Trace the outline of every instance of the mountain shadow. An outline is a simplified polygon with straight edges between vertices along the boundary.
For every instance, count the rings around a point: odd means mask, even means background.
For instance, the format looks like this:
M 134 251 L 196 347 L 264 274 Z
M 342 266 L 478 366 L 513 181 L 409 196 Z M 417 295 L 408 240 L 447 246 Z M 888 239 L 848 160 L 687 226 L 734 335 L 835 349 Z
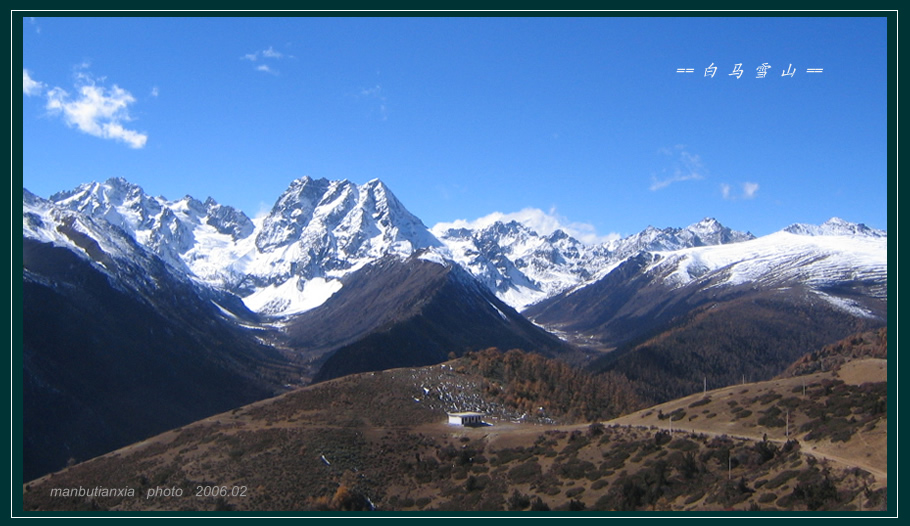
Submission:
M 314 381 L 321 381 L 353 373 L 401 367 L 430 365 L 447 360 L 450 353 L 459 356 L 468 351 L 496 347 L 503 349 L 519 348 L 549 356 L 559 356 L 570 359 L 580 354 L 576 349 L 531 323 L 503 302 L 457 265 L 443 264 L 414 257 L 403 259 L 393 256 L 384 258 L 345 278 L 343 288 L 322 306 L 294 318 L 287 327 L 290 346 L 319 356 Z

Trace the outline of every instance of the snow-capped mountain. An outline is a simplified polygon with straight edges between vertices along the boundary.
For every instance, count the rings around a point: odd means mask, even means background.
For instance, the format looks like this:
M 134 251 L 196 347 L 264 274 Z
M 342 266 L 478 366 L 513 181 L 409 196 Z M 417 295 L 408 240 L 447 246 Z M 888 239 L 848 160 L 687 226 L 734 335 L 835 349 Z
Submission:
M 265 314 L 286 316 L 305 312 L 320 305 L 340 289 L 343 277 L 389 254 L 405 258 L 422 251 L 432 260 L 457 262 L 503 301 L 520 311 L 529 306 L 568 291 L 579 289 L 606 276 L 626 259 L 639 253 L 661 253 L 660 269 L 678 283 L 710 271 L 710 258 L 727 261 L 737 250 L 699 251 L 699 247 L 737 246 L 756 239 L 751 233 L 732 230 L 711 217 L 683 228 L 648 228 L 634 235 L 600 244 L 586 245 L 559 228 L 543 235 L 520 221 L 500 221 L 473 227 L 436 226 L 431 233 L 378 178 L 361 185 L 350 182 L 304 177 L 292 182 L 265 217 L 253 221 L 232 207 L 219 204 L 210 198 L 203 202 L 188 196 L 176 201 L 150 196 L 139 187 L 120 178 L 85 185 L 50 197 L 55 204 L 119 227 L 175 268 L 199 280 L 239 295 L 251 310 Z M 796 224 L 786 228 L 784 233 L 823 238 L 834 234 L 886 239 L 886 233 L 834 218 L 820 226 Z M 753 269 L 770 257 L 763 247 L 736 266 Z M 781 246 L 770 242 L 767 247 L 775 254 Z
M 750 232 L 743 232 L 735 231 L 721 224 L 715 218 L 706 218 L 701 221 L 683 228 L 669 228 L 659 229 L 649 226 L 642 232 L 608 243 L 606 247 L 614 260 L 625 258 L 638 252 L 672 251 L 686 248 L 727 244 L 751 240 L 755 238 Z
M 409 256 L 419 250 L 443 247 L 417 217 L 410 213 L 381 180 L 375 179 L 360 186 L 347 180 L 332 181 L 306 177 L 294 181 L 280 197 L 255 232 L 253 245 L 242 245 L 247 247 L 242 259 L 232 266 L 245 276 L 237 288 L 251 308 L 260 312 L 285 314 L 304 311 L 319 305 L 341 287 L 341 278 L 386 255 Z
M 686 249 L 665 253 L 645 271 L 658 276 L 669 286 L 677 288 L 694 283 L 708 284 L 712 287 L 723 287 L 749 284 L 754 287 L 787 287 L 799 284 L 808 288 L 812 293 L 834 305 L 862 316 L 875 316 L 848 298 L 854 294 L 841 294 L 854 287 L 864 287 L 863 295 L 879 299 L 887 299 L 887 238 L 883 232 L 865 228 L 839 220 L 832 220 L 803 234 L 805 224 L 740 244 Z M 834 224 L 836 228 L 826 228 Z
M 253 223 L 244 213 L 229 206 L 220 205 L 210 198 L 203 202 L 188 196 L 176 201 L 150 196 L 140 187 L 121 178 L 112 178 L 102 183 L 94 182 L 81 185 L 75 189 L 51 195 L 50 200 L 59 206 L 71 209 L 97 219 L 102 219 L 130 234 L 136 241 L 152 250 L 166 262 L 175 267 L 213 285 L 229 288 L 238 278 L 230 264 L 239 257 L 237 251 L 238 242 L 251 236 L 254 229 Z
M 497 221 L 490 225 L 474 229 L 468 228 L 434 228 L 433 232 L 446 244 L 454 260 L 473 275 L 506 303 L 520 311 L 528 305 L 559 293 L 568 288 L 590 279 L 598 270 L 609 264 L 609 252 L 601 246 L 588 246 L 559 229 L 548 235 L 539 234 L 528 226 L 513 220 L 508 222 Z
M 597 280 L 542 301 L 522 311 L 528 318 L 576 343 L 609 352 L 590 366 L 595 370 L 619 372 L 638 382 L 644 396 L 660 401 L 696 391 L 705 375 L 710 383 L 726 385 L 742 378 L 771 378 L 800 355 L 852 333 L 888 324 L 887 238 L 880 231 L 868 232 L 838 221 L 837 229 L 810 229 L 804 234 L 793 234 L 793 227 L 767 236 L 736 243 L 637 253 L 617 264 Z
M 81 185 L 73 190 L 52 195 L 51 200 L 60 206 L 106 221 L 130 234 L 137 242 L 148 247 L 169 264 L 203 281 L 238 294 L 251 309 L 261 313 L 286 315 L 306 311 L 321 304 L 341 287 L 341 277 L 390 253 L 406 257 L 418 250 L 443 246 L 412 213 L 407 210 L 381 181 L 373 180 L 363 185 L 305 177 L 294 181 L 279 198 L 267 216 L 255 223 L 240 211 L 217 203 L 209 197 L 204 203 L 189 196 L 176 201 L 150 196 L 139 187 L 121 178 Z
M 888 234 L 884 231 L 872 228 L 861 223 L 857 224 L 846 221 L 840 218 L 835 217 L 828 220 L 821 225 L 814 225 L 799 223 L 788 226 L 784 231 L 794 234 L 816 236 L 860 236 L 874 238 L 886 238 Z
M 597 279 L 628 257 L 642 251 L 669 251 L 692 247 L 733 243 L 754 239 L 753 234 L 730 230 L 711 217 L 687 227 L 658 229 L 650 226 L 642 232 L 606 243 L 587 245 L 558 229 L 548 235 L 541 235 L 519 221 L 497 222 L 476 228 L 460 228 L 434 227 L 433 232 L 446 244 L 455 260 L 486 285 L 504 301 L 520 311 L 535 303 Z
M 603 300 L 617 287 L 628 287 L 631 282 L 638 281 L 637 289 L 610 316 L 626 316 L 626 307 L 640 316 L 652 307 L 643 310 L 639 291 L 648 289 L 648 303 L 656 294 L 662 301 L 654 307 L 665 310 L 673 293 L 689 297 L 694 294 L 709 295 L 743 287 L 753 290 L 790 290 L 798 287 L 809 299 L 820 300 L 854 316 L 877 318 L 883 316 L 880 302 L 887 302 L 887 238 L 882 231 L 866 231 L 844 221 L 832 220 L 825 224 L 835 224 L 837 229 L 790 227 L 770 235 L 734 243 L 665 250 L 642 251 L 618 265 L 594 282 L 568 291 L 534 306 L 525 313 L 539 322 L 565 328 L 567 323 L 580 327 L 585 325 L 578 315 L 578 304 L 606 304 Z M 589 312 L 601 323 L 607 320 L 596 306 Z M 794 235 L 793 231 L 809 233 Z

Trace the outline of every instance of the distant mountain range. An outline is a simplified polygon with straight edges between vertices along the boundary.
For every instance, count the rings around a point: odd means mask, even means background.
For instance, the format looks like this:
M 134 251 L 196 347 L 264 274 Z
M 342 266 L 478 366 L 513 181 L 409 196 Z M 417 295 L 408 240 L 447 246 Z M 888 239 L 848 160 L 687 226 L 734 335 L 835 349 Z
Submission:
M 887 324 L 887 234 L 835 218 L 819 226 L 797 224 L 764 238 L 730 229 L 709 218 L 684 228 L 652 228 L 609 243 L 586 245 L 560 229 L 544 236 L 522 222 L 498 222 L 475 228 L 426 228 L 379 179 L 362 184 L 305 177 L 292 182 L 265 217 L 255 220 L 229 206 L 188 196 L 176 201 L 151 196 L 122 178 L 86 184 L 44 199 L 23 191 L 24 358 L 26 421 L 26 474 L 35 475 L 189 421 L 299 385 L 358 372 L 437 363 L 470 350 L 522 348 L 602 372 L 627 376 L 645 400 L 658 400 L 697 389 L 704 375 L 719 383 L 772 377 L 803 353 L 863 329 Z M 162 403 L 143 405 L 149 397 Z

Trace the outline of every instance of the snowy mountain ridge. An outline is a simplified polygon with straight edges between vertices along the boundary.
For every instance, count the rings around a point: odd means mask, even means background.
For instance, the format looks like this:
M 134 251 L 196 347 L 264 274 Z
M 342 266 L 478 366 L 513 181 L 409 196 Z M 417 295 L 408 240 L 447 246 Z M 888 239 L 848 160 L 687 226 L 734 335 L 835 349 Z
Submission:
M 887 234 L 885 231 L 871 228 L 861 223 L 857 224 L 849 222 L 837 217 L 833 217 L 820 225 L 812 225 L 799 223 L 788 226 L 783 231 L 798 235 L 821 236 L 860 236 L 876 238 L 886 238 Z
M 219 288 L 204 283 L 192 274 L 166 263 L 163 258 L 148 246 L 137 241 L 129 231 L 86 214 L 63 207 L 23 189 L 23 238 L 67 249 L 105 275 L 110 285 L 119 291 L 136 291 L 138 300 L 154 303 L 152 299 L 160 288 L 162 279 L 166 279 L 215 306 L 223 317 L 236 320 L 243 309 L 236 297 Z M 33 279 L 42 280 L 37 275 L 24 270 Z
M 478 228 L 450 228 L 446 225 L 439 225 L 432 230 L 449 248 L 455 260 L 473 274 L 505 301 L 520 311 L 534 303 L 597 279 L 614 268 L 623 260 L 639 252 L 669 251 L 692 247 L 739 242 L 754 239 L 753 234 L 730 230 L 711 217 L 686 227 L 658 229 L 650 226 L 643 231 L 627 237 L 599 244 L 586 245 L 559 228 L 548 235 L 540 235 L 528 226 L 513 220 L 508 222 L 497 221 Z
M 196 279 L 239 295 L 251 310 L 264 314 L 286 316 L 318 307 L 341 288 L 343 277 L 382 257 L 395 254 L 403 259 L 414 254 L 440 264 L 457 263 L 506 303 L 520 311 L 536 302 L 582 287 L 605 276 L 631 256 L 643 252 L 660 254 L 660 267 L 679 285 L 724 265 L 734 265 L 741 277 L 746 267 L 759 265 L 792 244 L 748 244 L 757 240 L 751 233 L 734 231 L 710 217 L 683 228 L 647 228 L 639 233 L 602 243 L 585 244 L 558 227 L 545 234 L 536 232 L 529 221 L 501 220 L 466 226 L 438 225 L 431 230 L 406 209 L 382 181 L 374 179 L 364 184 L 306 177 L 292 181 L 266 216 L 252 220 L 240 211 L 209 198 L 203 202 L 188 196 L 176 201 L 147 195 L 140 187 L 120 178 L 84 184 L 72 190 L 54 194 L 47 203 L 108 223 L 124 231 L 176 269 Z M 879 239 L 875 250 L 884 250 L 886 232 L 834 218 L 819 226 L 795 224 L 772 236 Z M 736 258 L 737 249 L 711 251 L 698 248 L 736 245 L 752 256 Z M 54 237 L 59 233 L 31 231 L 27 222 L 23 235 Z M 24 192 L 22 213 L 37 197 Z M 881 268 L 883 258 L 859 258 L 863 261 Z M 671 260 L 679 263 L 675 271 L 669 271 Z
M 252 310 L 266 314 L 291 314 L 306 311 L 321 304 L 340 288 L 342 277 L 381 257 L 392 254 L 404 257 L 423 249 L 445 250 L 442 244 L 398 200 L 380 180 L 376 179 L 363 184 L 305 177 L 294 181 L 278 199 L 268 215 L 254 222 L 235 208 L 218 204 L 211 198 L 201 202 L 189 196 L 176 201 L 150 196 L 139 187 L 119 177 L 81 185 L 73 190 L 54 194 L 50 200 L 58 206 L 78 212 L 121 228 L 172 266 L 205 282 L 238 294 Z
M 862 288 L 865 296 L 887 300 L 887 241 L 885 237 L 862 235 L 798 235 L 785 230 L 735 245 L 721 245 L 684 249 L 672 252 L 657 253 L 660 257 L 645 271 L 661 277 L 663 282 L 673 289 L 701 282 L 707 287 L 725 287 L 746 284 L 768 288 L 786 288 L 801 284 L 818 297 L 856 316 L 873 317 L 869 311 L 861 307 L 844 292 L 849 288 Z
M 125 231 L 141 244 L 149 248 L 170 265 L 213 285 L 224 287 L 231 284 L 232 275 L 229 262 L 238 258 L 235 249 L 237 243 L 250 236 L 254 229 L 253 222 L 242 212 L 231 207 L 218 204 L 210 197 L 203 203 L 189 196 L 176 201 L 150 196 L 140 187 L 121 178 L 112 178 L 102 183 L 95 182 L 84 184 L 71 191 L 60 192 L 51 196 L 50 201 L 63 208 L 67 208 L 107 222 Z

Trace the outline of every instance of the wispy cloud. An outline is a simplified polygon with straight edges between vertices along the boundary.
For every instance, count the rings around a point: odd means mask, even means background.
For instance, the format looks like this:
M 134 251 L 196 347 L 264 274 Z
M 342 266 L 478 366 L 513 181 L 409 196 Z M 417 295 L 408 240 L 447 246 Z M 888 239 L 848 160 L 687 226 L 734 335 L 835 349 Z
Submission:
M 43 92 L 45 85 L 41 82 L 36 81 L 32 79 L 30 74 L 28 70 L 23 69 L 23 93 L 28 96 L 32 96 L 39 95 Z
M 382 89 L 380 85 L 377 85 L 371 88 L 361 88 L 360 93 L 361 96 L 371 97 L 374 96 L 381 96 Z
M 36 33 L 39 34 L 41 33 L 41 28 L 37 23 L 37 19 L 34 17 L 28 17 L 28 20 L 30 24 L 33 28 Z
M 159 88 L 156 86 L 154 86 L 151 91 L 150 94 L 152 97 L 158 97 L 159 95 Z
M 670 166 L 662 170 L 660 175 L 652 173 L 651 180 L 650 191 L 656 191 L 665 188 L 675 183 L 680 182 L 696 180 L 703 180 L 706 176 L 706 170 L 702 161 L 699 155 L 690 153 L 686 150 L 684 145 L 677 145 L 672 148 L 661 148 L 658 153 L 671 158 Z
M 242 55 L 239 59 L 253 62 L 257 62 L 261 60 L 281 60 L 287 58 L 291 59 L 296 58 L 292 55 L 288 55 L 277 50 L 275 50 L 273 46 L 270 46 L 266 49 L 256 51 Z M 279 71 L 273 66 L 270 66 L 266 64 L 260 64 L 254 68 L 255 70 L 275 75 L 279 75 Z
M 266 64 L 263 64 L 259 65 L 255 68 L 256 70 L 274 75 L 278 75 L 277 71 Z
M 614 233 L 603 235 L 598 234 L 595 227 L 591 224 L 580 222 L 574 222 L 559 214 L 555 207 L 546 212 L 537 208 L 525 208 L 518 212 L 508 213 L 494 212 L 486 216 L 471 221 L 467 220 L 456 220 L 452 222 L 444 222 L 433 225 L 432 232 L 443 232 L 451 228 L 483 228 L 491 225 L 498 221 L 503 222 L 516 221 L 526 226 L 541 235 L 549 235 L 559 229 L 586 244 L 596 244 L 619 239 L 621 235 Z
M 725 183 L 721 183 L 720 186 L 722 197 L 726 200 L 740 200 L 738 199 L 749 200 L 755 198 L 760 186 L 758 183 L 750 182 L 745 182 L 741 184 L 742 193 L 738 194 L 734 194 L 732 185 Z
M 754 198 L 759 188 L 759 184 L 752 182 L 744 182 L 743 185 L 743 199 L 750 199 Z
M 280 58 L 284 57 L 284 54 L 274 50 L 272 46 L 267 49 L 262 51 L 262 55 L 265 57 L 270 58 L 280 59 Z
M 386 96 L 383 93 L 382 85 L 377 85 L 370 88 L 361 88 L 359 92 L 359 97 L 371 99 L 379 103 L 378 104 L 377 108 L 380 119 L 384 121 L 388 120 L 389 113 Z
M 132 121 L 127 108 L 137 101 L 131 93 L 115 85 L 108 89 L 98 85 L 90 74 L 79 71 L 76 75 L 76 86 L 77 94 L 73 96 L 58 86 L 46 91 L 46 108 L 50 114 L 60 116 L 66 124 L 92 136 L 123 142 L 132 148 L 143 148 L 147 141 L 147 134 L 124 128 L 124 123 Z M 27 73 L 24 69 L 23 89 L 26 93 L 26 81 Z

